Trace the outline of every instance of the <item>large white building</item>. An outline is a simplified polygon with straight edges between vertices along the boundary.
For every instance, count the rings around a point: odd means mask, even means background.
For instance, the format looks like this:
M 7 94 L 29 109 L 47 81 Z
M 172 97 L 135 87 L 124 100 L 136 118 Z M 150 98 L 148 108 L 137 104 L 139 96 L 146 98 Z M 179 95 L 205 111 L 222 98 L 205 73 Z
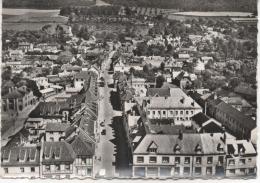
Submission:
M 153 97 L 149 97 L 149 98 L 146 102 L 146 106 L 145 106 L 148 118 L 151 119 L 172 119 L 175 125 L 180 125 L 182 124 L 186 126 L 191 126 L 191 117 L 196 114 L 200 112 L 202 112 L 202 108 L 190 97 L 185 94 L 180 88 L 171 88 L 170 91 L 170 96 L 166 95 L 164 96 L 160 96 L 158 95 Z

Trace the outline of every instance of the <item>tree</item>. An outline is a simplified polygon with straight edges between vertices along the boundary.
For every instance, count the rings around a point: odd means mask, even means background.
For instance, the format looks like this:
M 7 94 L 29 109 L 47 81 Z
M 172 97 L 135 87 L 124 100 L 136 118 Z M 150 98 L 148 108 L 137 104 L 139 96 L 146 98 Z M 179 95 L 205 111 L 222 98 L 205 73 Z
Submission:
M 161 75 L 157 77 L 156 80 L 156 88 L 161 88 L 164 82 L 165 82 L 165 78 Z
M 241 83 L 241 80 L 237 77 L 230 79 L 229 86 L 229 87 L 233 89 Z
M 39 98 L 42 96 L 42 95 L 37 86 L 35 81 L 31 80 L 27 80 L 27 88 L 28 88 L 32 90 L 34 95 Z
M 6 80 L 10 80 L 12 76 L 12 72 L 11 69 L 6 69 L 2 74 L 2 79 L 8 81 Z
M 163 61 L 160 65 L 161 72 L 162 71 L 164 71 L 165 67 L 165 63 Z

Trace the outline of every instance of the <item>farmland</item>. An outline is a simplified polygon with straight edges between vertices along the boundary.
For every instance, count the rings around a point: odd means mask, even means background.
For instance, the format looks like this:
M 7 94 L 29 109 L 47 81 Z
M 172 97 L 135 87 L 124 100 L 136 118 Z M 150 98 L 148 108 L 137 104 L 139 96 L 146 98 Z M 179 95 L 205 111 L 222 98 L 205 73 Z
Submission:
M 59 10 L 45 10 L 25 9 L 5 9 L 4 7 L 3 12 L 3 30 L 23 30 L 27 29 L 32 30 L 38 30 L 43 26 L 47 24 L 62 24 L 67 22 L 67 17 L 59 16 Z

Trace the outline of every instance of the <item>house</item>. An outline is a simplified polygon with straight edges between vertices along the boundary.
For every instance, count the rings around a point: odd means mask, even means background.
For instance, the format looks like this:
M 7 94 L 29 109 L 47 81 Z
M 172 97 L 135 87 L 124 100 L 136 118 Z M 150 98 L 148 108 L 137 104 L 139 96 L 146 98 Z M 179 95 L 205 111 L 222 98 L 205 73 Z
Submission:
M 44 142 L 42 146 L 42 152 L 41 173 L 41 177 L 46 178 L 59 178 L 57 179 L 64 178 L 70 178 L 70 177 L 74 172 L 73 165 L 76 155 L 71 145 L 64 141 L 59 141 L 61 142 Z
M 146 83 L 146 79 L 142 78 L 137 78 L 132 75 L 132 77 L 131 75 L 127 82 L 127 85 L 135 90 L 135 96 L 145 96 L 146 94 L 147 89 L 148 85 L 147 87 L 148 84 Z
M 41 149 L 36 146 L 18 146 L 14 147 L 2 147 L 1 150 L 1 176 L 2 176 L 6 178 L 15 178 L 13 177 L 20 178 L 39 178 L 40 176 L 40 150 Z
M 157 94 L 156 93 L 154 97 L 149 97 L 143 104 L 146 112 L 149 119 L 171 119 L 175 125 L 180 125 L 182 124 L 186 126 L 191 126 L 191 117 L 195 114 L 202 112 L 202 108 L 191 98 L 184 93 L 180 88 L 170 88 L 170 96 L 167 96 L 168 91 L 164 89 L 165 91 L 165 96 L 161 97 Z
M 35 77 L 37 78 L 32 78 L 33 81 L 35 81 L 37 86 L 38 86 L 39 90 L 41 90 L 49 87 L 50 85 L 48 82 L 48 78 L 46 77 Z
M 9 50 L 9 57 L 13 60 L 21 60 L 24 56 L 24 54 L 22 50 Z
M 24 42 L 19 42 L 18 45 L 18 50 L 22 50 L 23 52 L 27 52 L 33 50 L 33 44 L 32 43 Z
M 2 111 L 10 114 L 18 114 L 22 113 L 27 106 L 34 105 L 36 102 L 36 98 L 33 93 L 33 91 L 32 91 L 25 86 L 22 86 L 18 88 L 17 87 L 13 87 L 9 88 L 8 93 L 2 96 Z
M 46 124 L 45 131 L 45 140 L 48 142 L 54 142 L 61 141 L 62 139 L 64 140 L 66 133 L 65 135 L 66 130 L 71 126 L 67 123 L 54 123 L 50 122 Z
M 231 105 L 224 102 L 220 100 L 217 100 L 218 102 L 215 102 L 216 100 L 210 103 L 209 103 L 208 107 L 211 112 L 212 116 L 228 129 L 231 130 L 238 139 L 250 139 L 251 133 L 251 132 L 256 126 L 256 121 L 249 117 L 244 115 L 244 114 L 233 107 Z
M 224 137 L 222 133 L 212 134 L 199 134 L 181 133 L 176 135 L 154 134 L 146 134 L 133 151 L 133 177 L 157 178 L 186 177 L 208 177 L 224 175 L 225 161 L 225 145 L 223 139 Z
M 255 176 L 256 174 L 256 162 L 257 154 L 256 150 L 253 145 L 250 141 L 244 140 L 227 139 L 226 146 L 226 150 L 227 154 L 226 159 L 227 164 L 226 165 L 226 175 L 227 177 L 246 176 Z
M 174 78 L 173 79 L 173 84 L 177 85 L 178 86 L 182 89 L 184 89 L 192 85 L 192 80 L 196 79 L 192 77 L 194 76 L 189 74 L 186 72 L 182 71 Z

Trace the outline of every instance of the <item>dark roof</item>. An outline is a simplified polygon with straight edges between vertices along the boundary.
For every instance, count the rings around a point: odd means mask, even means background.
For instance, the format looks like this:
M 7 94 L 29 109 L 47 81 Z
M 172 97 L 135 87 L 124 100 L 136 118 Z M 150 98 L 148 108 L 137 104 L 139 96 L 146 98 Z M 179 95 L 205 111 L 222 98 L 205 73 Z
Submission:
M 221 133 L 223 132 L 223 128 L 217 124 L 215 123 L 213 122 L 215 121 L 212 121 L 207 124 L 201 127 L 200 132 L 203 133 Z
M 93 156 L 95 153 L 95 146 L 91 139 L 90 140 L 88 136 L 85 136 L 83 132 L 80 132 L 78 136 L 76 136 L 76 137 L 72 143 L 71 144 L 72 147 L 77 156 Z
M 36 108 L 29 114 L 29 117 L 35 118 L 36 117 L 40 117 L 55 116 L 60 117 L 60 110 L 66 107 L 68 107 L 68 104 L 64 102 L 60 103 L 62 102 L 40 102 Z
M 191 117 L 193 121 L 197 123 L 199 126 L 202 126 L 203 123 L 209 120 L 209 117 L 204 114 L 205 113 L 200 112 Z
M 251 87 L 245 84 L 241 84 L 235 88 L 234 91 L 235 92 L 240 94 L 247 95 L 252 97 L 256 97 L 256 89 L 254 89 Z
M 60 141 L 58 142 L 44 142 L 43 147 L 43 158 L 42 163 L 45 164 L 55 164 L 55 162 L 67 162 L 72 163 L 74 160 L 76 156 L 76 155 L 71 145 L 64 141 Z
M 254 129 L 256 126 L 256 121 L 249 117 L 244 115 L 243 113 L 234 108 L 230 105 L 222 101 L 215 107 L 220 111 L 221 111 L 229 116 L 233 119 L 243 127 L 250 130 Z
M 46 128 L 45 127 L 46 132 L 65 132 L 67 128 L 71 127 L 70 126 L 69 124 L 65 123 L 47 123 Z
M 173 135 L 175 134 L 179 134 L 179 133 L 181 129 L 182 133 L 196 133 L 196 130 L 184 128 L 186 127 L 182 125 L 173 125 L 173 126 L 168 124 L 164 125 L 155 125 L 150 124 L 149 127 L 151 133 L 160 134 L 169 134 Z
M 18 147 L 12 147 L 10 148 L 2 147 L 1 151 L 2 157 L 1 162 L 1 166 L 16 166 L 20 167 L 27 166 L 40 166 L 40 151 L 36 149 L 38 148 L 36 146 L 32 147 L 25 147 L 20 146 Z M 4 161 L 9 160 L 6 162 Z
M 157 96 L 164 97 L 170 97 L 170 88 L 148 88 L 146 96 L 147 94 L 147 96 L 151 96 L 153 97 L 159 95 Z

